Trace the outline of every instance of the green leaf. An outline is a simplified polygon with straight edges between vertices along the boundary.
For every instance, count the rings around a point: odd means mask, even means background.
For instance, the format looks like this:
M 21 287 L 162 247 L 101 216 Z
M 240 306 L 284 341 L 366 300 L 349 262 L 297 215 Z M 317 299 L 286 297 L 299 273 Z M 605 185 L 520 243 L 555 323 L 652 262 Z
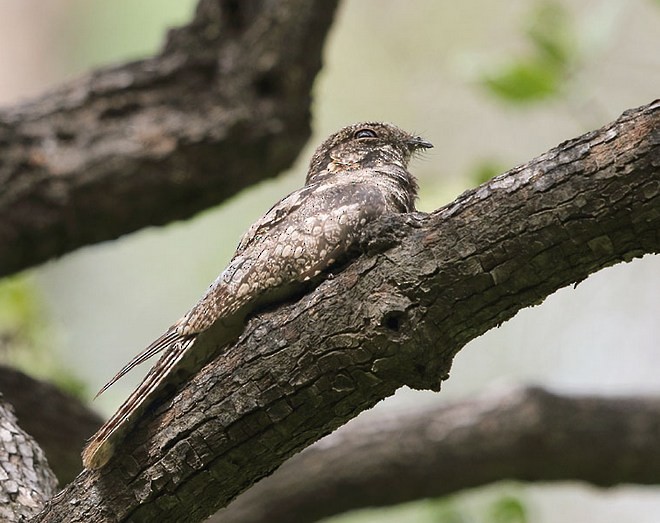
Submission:
M 536 101 L 556 95 L 560 91 L 561 85 L 561 78 L 556 69 L 541 61 L 527 61 L 521 60 L 496 74 L 483 78 L 482 82 L 492 93 L 504 100 L 512 102 L 525 102 Z
M 495 523 L 527 523 L 528 521 L 527 511 L 523 503 L 517 498 L 510 496 L 504 496 L 492 504 L 491 511 L 491 520 Z
M 528 44 L 528 52 L 521 56 L 512 58 L 509 62 L 493 71 L 481 75 L 480 82 L 492 95 L 511 103 L 524 103 L 535 102 L 560 95 L 574 68 L 580 57 L 577 34 L 568 11 L 557 0 L 545 0 L 536 4 L 528 20 L 524 31 Z

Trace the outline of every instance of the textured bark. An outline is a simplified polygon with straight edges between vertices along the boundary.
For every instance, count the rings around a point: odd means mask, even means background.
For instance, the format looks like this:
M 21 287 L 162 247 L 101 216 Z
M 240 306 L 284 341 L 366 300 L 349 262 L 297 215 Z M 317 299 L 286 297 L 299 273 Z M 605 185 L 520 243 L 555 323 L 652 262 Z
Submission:
M 0 277 L 85 245 L 111 239 L 146 226 L 162 224 L 188 216 L 219 203 L 259 180 L 275 176 L 291 164 L 309 136 L 311 85 L 321 65 L 321 50 L 337 1 L 275 0 L 200 0 L 193 22 L 170 33 L 163 51 L 155 58 L 99 70 L 23 106 L 0 110 Z
M 625 483 L 660 484 L 660 402 L 657 398 L 561 396 L 536 388 L 504 391 L 490 391 L 475 399 L 413 412 L 384 414 L 376 420 L 355 421 L 290 459 L 272 475 L 259 482 L 211 519 L 209 523 L 265 523 L 269 522 L 308 523 L 353 509 L 396 504 L 431 497 L 437 497 L 503 480 L 539 481 L 578 480 L 603 487 Z
M 56 491 L 57 481 L 50 469 L 43 452 L 32 438 L 20 428 L 9 404 L 0 396 L 0 519 L 3 523 L 24 522 L 39 512 L 45 503 Z
M 364 232 L 366 254 L 298 300 L 252 317 L 240 338 L 159 406 L 138 425 L 107 467 L 95 472 L 83 472 L 36 521 L 199 521 L 228 502 L 291 456 L 404 385 L 437 390 L 448 375 L 454 354 L 470 340 L 512 317 L 519 309 L 539 303 L 556 289 L 579 282 L 602 268 L 660 250 L 660 101 L 626 113 L 609 126 L 565 143 L 534 160 L 460 196 L 455 202 L 429 215 L 395 215 Z
M 35 439 L 45 453 L 51 468 L 56 475 L 61 485 L 68 483 L 81 471 L 80 450 L 86 441 L 98 428 L 102 423 L 101 418 L 90 410 L 77 399 L 61 391 L 56 387 L 46 382 L 42 382 L 13 369 L 0 365 L 0 391 L 6 400 L 12 405 L 21 427 Z

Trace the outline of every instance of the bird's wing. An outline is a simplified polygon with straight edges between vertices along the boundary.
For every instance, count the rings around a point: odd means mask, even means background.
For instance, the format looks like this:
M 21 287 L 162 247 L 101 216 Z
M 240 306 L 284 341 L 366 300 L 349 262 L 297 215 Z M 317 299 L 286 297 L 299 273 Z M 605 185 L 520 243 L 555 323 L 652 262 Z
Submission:
M 253 241 L 258 240 L 261 234 L 271 229 L 279 223 L 286 219 L 290 214 L 300 207 L 314 189 L 314 186 L 306 186 L 300 190 L 293 192 L 278 202 L 265 214 L 250 227 L 242 237 L 233 257 L 240 256 Z
M 229 264 L 216 280 L 211 284 L 204 295 L 177 324 L 180 333 L 187 335 L 194 335 L 203 332 L 216 322 L 222 316 L 229 326 L 232 317 L 261 291 L 251 292 L 242 292 L 241 288 L 245 278 L 249 277 L 262 243 L 267 243 L 272 237 L 272 233 L 314 193 L 315 185 L 310 185 L 292 193 L 273 206 L 269 211 L 250 227 L 241 239 L 234 255 Z

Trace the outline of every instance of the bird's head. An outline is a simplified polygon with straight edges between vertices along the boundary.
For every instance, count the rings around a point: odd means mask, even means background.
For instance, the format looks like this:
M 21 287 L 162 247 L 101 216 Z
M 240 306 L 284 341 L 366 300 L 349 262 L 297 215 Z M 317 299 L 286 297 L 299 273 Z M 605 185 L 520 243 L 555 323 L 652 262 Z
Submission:
M 308 183 L 318 176 L 340 171 L 348 171 L 367 168 L 377 168 L 385 166 L 394 166 L 405 170 L 412 156 L 416 151 L 433 147 L 431 143 L 420 137 L 406 132 L 391 124 L 378 122 L 364 122 L 347 126 L 332 135 L 319 146 L 312 158 L 306 182 Z

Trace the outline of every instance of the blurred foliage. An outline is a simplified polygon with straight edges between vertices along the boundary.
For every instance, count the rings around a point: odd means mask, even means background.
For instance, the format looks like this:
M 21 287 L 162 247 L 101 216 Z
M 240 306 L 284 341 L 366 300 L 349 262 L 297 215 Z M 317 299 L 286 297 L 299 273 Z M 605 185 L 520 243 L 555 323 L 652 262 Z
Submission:
M 490 510 L 490 516 L 489 521 L 496 523 L 527 523 L 529 520 L 527 516 L 527 511 L 521 500 L 515 497 L 505 495 L 493 503 Z
M 469 180 L 475 185 L 479 185 L 504 172 L 508 169 L 503 163 L 497 160 L 484 158 L 477 162 L 469 173 Z
M 530 50 L 526 54 L 513 59 L 508 63 L 481 76 L 480 82 L 492 94 L 501 100 L 518 104 L 543 100 L 561 93 L 580 57 L 577 33 L 568 12 L 557 0 L 545 0 L 535 5 L 524 33 Z
M 430 523 L 468 523 L 468 520 L 462 510 L 458 507 L 454 497 L 449 497 L 447 498 L 441 498 L 427 501 L 428 516 L 424 519 Z
M 54 327 L 47 317 L 47 313 L 36 287 L 28 276 L 21 275 L 0 280 L 0 362 L 20 369 L 33 376 L 47 379 L 72 394 L 81 398 L 86 395 L 86 389 L 83 381 L 73 375 L 59 364 L 56 351 L 57 339 Z
M 389 507 L 356 511 L 324 520 L 324 523 L 369 523 L 375 521 L 384 523 L 529 523 L 528 511 L 523 501 L 519 495 L 513 495 L 521 489 L 517 485 L 508 483 L 478 491 L 441 498 L 422 500 Z M 474 503 L 475 495 L 483 499 Z

